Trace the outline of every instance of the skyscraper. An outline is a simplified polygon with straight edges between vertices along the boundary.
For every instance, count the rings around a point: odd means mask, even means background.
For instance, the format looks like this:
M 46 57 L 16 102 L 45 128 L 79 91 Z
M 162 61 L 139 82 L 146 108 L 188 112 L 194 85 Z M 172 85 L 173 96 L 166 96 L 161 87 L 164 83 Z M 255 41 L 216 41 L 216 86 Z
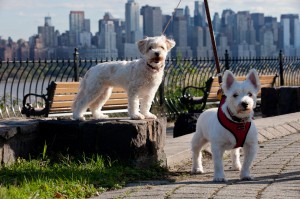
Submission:
M 69 34 L 70 44 L 72 46 L 76 46 L 80 45 L 80 33 L 83 32 L 84 28 L 84 12 L 82 11 L 71 11 L 69 15 L 70 35 Z
M 192 56 L 192 52 L 190 47 L 188 46 L 187 33 L 188 35 L 187 24 L 187 20 L 184 15 L 184 10 L 179 8 L 175 10 L 175 12 L 173 22 L 173 35 L 176 42 L 176 45 L 174 50 L 172 51 L 173 55 L 174 56 L 181 55 L 184 57 L 190 57 Z
M 149 36 L 153 37 L 154 36 L 158 36 L 162 34 L 162 12 L 160 8 L 161 7 L 153 7 L 146 5 L 141 8 L 141 13 L 143 16 L 143 32 L 145 36 Z
M 129 43 L 134 43 L 139 40 L 143 38 L 142 27 L 142 22 L 140 13 L 139 4 L 135 2 L 133 1 L 135 0 L 128 0 L 128 1 L 125 5 L 125 15 L 126 25 L 125 29 L 126 33 L 126 42 Z
M 206 20 L 207 22 L 206 15 L 205 7 L 204 3 L 199 3 L 199 1 L 195 1 L 194 20 L 194 25 L 197 26 L 205 27 L 206 25 Z
M 286 15 L 281 15 L 281 19 L 282 39 L 282 46 L 280 46 L 284 48 L 291 47 L 298 47 L 300 44 L 299 37 L 300 33 L 299 16 L 298 14 L 284 14 Z M 292 55 L 296 54 L 294 53 L 290 54 Z M 285 52 L 286 54 L 289 52 Z
M 99 47 L 100 49 L 104 49 L 108 52 L 111 53 L 111 52 L 115 53 L 117 52 L 116 45 L 116 35 L 114 23 L 110 14 L 111 13 L 105 13 L 103 20 L 100 20 L 99 23 L 99 29 L 100 27 L 99 34 L 100 32 Z M 111 57 L 113 56 L 109 56 L 107 57 Z
M 38 26 L 38 34 L 41 35 L 42 42 L 44 47 L 49 48 L 49 47 L 53 47 L 57 46 L 57 40 L 55 32 L 55 30 L 54 26 L 51 25 L 51 18 L 52 17 L 49 16 L 45 17 L 45 22 L 44 26 Z

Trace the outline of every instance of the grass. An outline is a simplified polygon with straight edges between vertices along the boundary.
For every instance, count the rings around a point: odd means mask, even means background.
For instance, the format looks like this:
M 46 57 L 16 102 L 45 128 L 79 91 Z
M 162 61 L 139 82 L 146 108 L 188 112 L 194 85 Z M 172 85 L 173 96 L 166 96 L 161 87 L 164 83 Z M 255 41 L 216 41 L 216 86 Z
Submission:
M 168 173 L 167 169 L 161 167 L 157 164 L 151 165 L 147 169 L 134 167 L 133 165 L 119 162 L 113 162 L 100 156 L 96 156 L 91 158 L 82 157 L 78 159 L 67 156 L 61 156 L 58 160 L 52 161 L 48 158 L 43 158 L 32 160 L 19 159 L 13 164 L 9 166 L 3 166 L 0 170 L 0 197 L 1 199 L 54 198 L 87 198 L 98 195 L 104 191 L 122 188 L 126 183 L 131 182 L 145 180 L 166 179 Z

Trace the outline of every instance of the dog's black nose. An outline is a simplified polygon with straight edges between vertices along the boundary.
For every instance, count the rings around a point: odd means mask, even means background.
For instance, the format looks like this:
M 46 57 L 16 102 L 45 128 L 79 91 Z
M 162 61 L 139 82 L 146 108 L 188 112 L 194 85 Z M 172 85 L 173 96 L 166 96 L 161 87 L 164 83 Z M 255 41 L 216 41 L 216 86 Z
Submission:
M 248 103 L 247 102 L 243 102 L 241 103 L 242 107 L 246 109 L 248 107 Z
M 161 54 L 159 52 L 155 52 L 155 54 L 157 57 Z

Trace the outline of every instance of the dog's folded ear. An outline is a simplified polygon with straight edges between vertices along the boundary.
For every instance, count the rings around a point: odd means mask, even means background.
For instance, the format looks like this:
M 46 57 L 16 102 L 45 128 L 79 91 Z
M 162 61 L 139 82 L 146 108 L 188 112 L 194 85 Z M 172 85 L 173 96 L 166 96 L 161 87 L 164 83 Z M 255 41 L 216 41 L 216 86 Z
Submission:
M 176 42 L 172 39 L 170 39 L 166 38 L 167 50 L 170 51 L 176 44 Z
M 235 81 L 235 77 L 231 71 L 227 70 L 226 70 L 223 76 L 222 83 L 223 81 L 222 86 L 222 88 L 225 94 L 227 91 L 228 90 L 229 90 L 236 80 Z
M 247 81 L 249 81 L 253 86 L 258 93 L 259 90 L 261 85 L 260 84 L 259 77 L 257 71 L 255 69 L 251 69 L 248 74 L 247 77 Z
M 137 42 L 138 48 L 142 55 L 143 53 L 143 56 L 146 52 L 146 46 L 148 41 L 148 37 L 146 37 L 146 38 L 141 40 Z

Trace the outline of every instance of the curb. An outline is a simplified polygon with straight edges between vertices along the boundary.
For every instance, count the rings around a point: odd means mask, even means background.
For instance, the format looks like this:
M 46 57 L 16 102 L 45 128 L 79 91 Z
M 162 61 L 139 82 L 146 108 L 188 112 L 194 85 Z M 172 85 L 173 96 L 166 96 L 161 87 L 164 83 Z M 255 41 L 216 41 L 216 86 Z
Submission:
M 277 138 L 296 133 L 300 133 L 300 112 L 293 113 L 277 116 L 265 118 L 261 118 L 254 120 L 254 122 L 258 130 L 258 140 L 259 144 L 272 139 Z M 166 138 L 166 144 L 164 150 L 166 154 L 167 158 L 167 167 L 171 168 L 176 166 L 191 159 L 190 144 L 193 134 L 189 134 L 180 137 L 174 138 Z M 210 151 L 210 147 L 208 145 L 205 150 Z

